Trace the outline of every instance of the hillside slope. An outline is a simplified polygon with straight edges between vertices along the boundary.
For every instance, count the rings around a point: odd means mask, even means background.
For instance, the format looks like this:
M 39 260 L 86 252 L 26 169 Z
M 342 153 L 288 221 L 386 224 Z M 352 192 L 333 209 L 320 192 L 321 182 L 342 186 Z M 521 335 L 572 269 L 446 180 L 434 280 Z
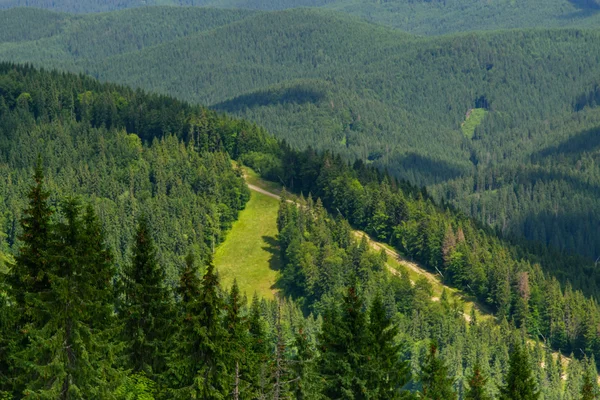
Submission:
M 442 34 L 456 32 L 537 27 L 591 27 L 599 25 L 600 20 L 597 14 L 600 9 L 600 5 L 597 0 L 549 0 L 542 2 L 531 0 L 512 1 L 506 0 L 496 0 L 484 2 L 477 0 L 390 0 L 386 1 L 354 0 L 143 0 L 127 0 L 113 1 L 85 0 L 81 1 L 65 0 L 54 1 L 44 0 L 0 0 L 0 9 L 13 7 L 28 6 L 75 13 L 104 12 L 118 9 L 168 5 L 175 6 L 205 6 L 225 8 L 236 8 L 260 10 L 279 10 L 302 7 L 319 7 L 332 9 L 363 18 L 367 20 L 419 34 Z
M 252 13 L 210 9 L 153 7 L 90 16 L 68 16 L 36 10 L 7 10 L 0 15 L 20 23 L 23 40 L 9 30 L 1 34 L 0 58 L 85 72 L 105 80 L 124 83 L 203 103 L 257 122 L 294 146 L 332 150 L 352 160 L 358 158 L 387 170 L 418 185 L 426 185 L 438 199 L 443 197 L 509 236 L 523 237 L 595 259 L 600 253 L 600 235 L 596 225 L 600 211 L 597 180 L 600 172 L 588 145 L 599 123 L 600 32 L 593 30 L 530 30 L 464 34 L 424 39 L 331 12 L 304 9 L 267 13 Z M 41 13 L 48 13 L 40 27 L 34 20 Z M 163 19 L 176 27 L 170 31 L 163 29 Z M 553 162 L 540 161 L 551 153 Z M 568 158 L 560 149 L 569 147 Z

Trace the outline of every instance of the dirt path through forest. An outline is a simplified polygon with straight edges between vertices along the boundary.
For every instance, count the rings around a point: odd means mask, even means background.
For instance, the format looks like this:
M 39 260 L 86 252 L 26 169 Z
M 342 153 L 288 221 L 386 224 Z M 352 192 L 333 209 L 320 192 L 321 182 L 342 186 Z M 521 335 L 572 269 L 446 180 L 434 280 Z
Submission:
M 495 318 L 493 314 L 483 305 L 469 298 L 457 290 L 445 285 L 436 275 L 428 271 L 416 263 L 405 259 L 402 255 L 386 246 L 371 239 L 369 235 L 362 231 L 354 230 L 354 235 L 361 240 L 364 236 L 372 248 L 377 251 L 384 250 L 387 255 L 395 260 L 402 266 L 425 278 L 435 287 L 441 287 L 456 295 L 463 300 L 465 304 L 469 304 L 477 310 L 480 314 L 491 318 Z M 248 184 L 249 189 L 270 197 L 281 200 L 281 196 L 252 184 Z M 568 363 L 571 359 L 554 351 L 553 352 L 554 357 L 561 357 L 562 363 Z M 388 270 L 394 275 L 399 275 L 399 271 L 393 267 L 386 263 Z M 471 317 L 468 313 L 464 313 L 464 318 L 470 323 Z M 432 297 L 432 301 L 439 301 L 439 297 Z M 566 379 L 566 374 L 563 374 L 563 380 Z M 533 340 L 528 341 L 533 344 Z M 293 202 L 291 199 L 287 201 Z

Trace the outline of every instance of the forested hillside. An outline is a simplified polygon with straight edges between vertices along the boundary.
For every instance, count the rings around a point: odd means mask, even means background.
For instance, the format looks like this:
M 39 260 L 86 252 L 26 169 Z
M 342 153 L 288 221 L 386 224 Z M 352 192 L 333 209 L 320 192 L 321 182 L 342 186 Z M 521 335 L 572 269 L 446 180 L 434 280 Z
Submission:
M 598 278 L 596 271 L 583 261 L 533 249 L 512 246 L 456 211 L 437 204 L 421 190 L 358 162 L 351 167 L 338 156 L 309 150 L 300 152 L 275 141 L 255 126 L 168 98 L 94 81 L 89 78 L 4 64 L 0 68 L 0 193 L 2 268 L 0 272 L 0 390 L 4 398 L 114 399 L 147 398 L 224 398 L 236 393 L 237 398 L 336 398 L 353 395 L 379 399 L 405 398 L 417 392 L 438 399 L 469 398 L 474 392 L 511 398 L 526 389 L 532 397 L 578 399 L 581 393 L 598 390 L 591 356 L 600 357 Z M 288 300 L 269 301 L 241 297 L 237 285 L 222 289 L 212 264 L 213 250 L 249 197 L 240 172 L 232 168 L 231 157 L 251 166 L 294 191 L 314 194 L 298 206 L 282 199 L 277 220 L 279 249 L 283 263 L 278 287 Z M 476 297 L 497 314 L 499 324 L 491 319 L 479 321 L 476 312 L 465 318 L 462 305 L 445 294 L 435 300 L 426 278 L 412 283 L 407 273 L 388 274 L 385 253 L 372 253 L 366 241 L 356 242 L 350 224 L 394 245 L 405 254 L 442 273 L 446 282 Z M 570 359 L 552 356 L 551 347 L 570 355 Z
M 10 10 L 0 13 L 10 24 L 1 32 L 0 58 L 87 72 L 104 80 L 122 82 L 205 104 L 256 121 L 294 146 L 333 150 L 351 160 L 359 158 L 419 185 L 426 185 L 436 198 L 446 198 L 456 206 L 510 237 L 522 237 L 595 259 L 600 253 L 600 239 L 597 223 L 600 212 L 596 180 L 600 174 L 595 163 L 595 134 L 599 116 L 598 74 L 600 53 L 600 32 L 589 30 L 533 30 L 453 35 L 436 38 L 420 38 L 328 12 L 305 10 L 259 13 L 193 8 L 150 7 L 107 14 L 76 16 L 26 9 Z
M 203 108 L 189 106 L 161 96 L 148 95 L 111 85 L 101 85 L 90 79 L 71 75 L 40 73 L 31 69 L 2 64 L 0 82 L 0 251 L 14 254 L 19 247 L 20 228 L 18 222 L 27 203 L 26 194 L 31 174 L 31 169 L 40 155 L 47 173 L 47 185 L 53 194 L 50 200 L 58 206 L 60 197 L 78 195 L 94 206 L 107 236 L 107 243 L 117 266 L 122 266 L 129 253 L 128 243 L 134 235 L 135 220 L 141 215 L 147 215 L 153 226 L 157 227 L 158 256 L 170 282 L 174 282 L 187 252 L 193 250 L 204 261 L 220 241 L 247 201 L 249 194 L 240 173 L 232 168 L 228 153 L 234 156 L 244 152 L 245 144 L 266 137 L 263 131 L 251 125 L 221 117 Z
M 471 31 L 540 27 L 589 27 L 598 26 L 600 20 L 597 14 L 600 9 L 600 3 L 596 0 L 547 0 L 542 3 L 534 0 L 496 0 L 483 2 L 479 0 L 395 0 L 374 1 L 370 0 L 121 0 L 117 1 L 113 0 L 0 0 L 0 9 L 19 7 L 34 7 L 66 12 L 80 13 L 103 12 L 129 8 L 139 8 L 151 6 L 191 6 L 264 10 L 279 10 L 302 7 L 315 7 L 331 9 L 363 18 L 367 20 L 414 33 L 427 35 Z

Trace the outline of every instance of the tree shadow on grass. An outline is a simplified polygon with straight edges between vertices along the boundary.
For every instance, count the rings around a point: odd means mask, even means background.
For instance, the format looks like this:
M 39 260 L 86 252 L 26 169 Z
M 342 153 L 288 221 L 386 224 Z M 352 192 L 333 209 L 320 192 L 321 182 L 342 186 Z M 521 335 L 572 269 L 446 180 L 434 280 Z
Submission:
M 276 271 L 280 271 L 282 266 L 280 255 L 280 249 L 279 244 L 276 238 L 272 236 L 262 236 L 262 239 L 265 244 L 266 245 L 261 248 L 271 254 L 269 261 L 269 265 L 270 269 Z M 274 285 L 270 286 L 272 290 L 282 290 L 281 280 L 279 279 Z

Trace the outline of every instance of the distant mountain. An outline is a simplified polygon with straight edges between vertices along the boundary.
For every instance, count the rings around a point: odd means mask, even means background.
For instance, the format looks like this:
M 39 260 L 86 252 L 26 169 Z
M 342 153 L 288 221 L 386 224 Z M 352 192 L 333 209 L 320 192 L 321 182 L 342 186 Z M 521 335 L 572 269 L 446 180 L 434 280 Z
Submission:
M 600 26 L 598 15 L 600 4 L 597 0 L 547 0 L 542 2 L 535 0 L 493 0 L 489 1 L 473 0 L 276 0 L 77 0 L 0 0 L 0 9 L 25 6 L 49 9 L 59 11 L 79 13 L 102 12 L 128 8 L 168 5 L 175 6 L 193 6 L 263 10 L 279 10 L 302 7 L 322 7 L 361 17 L 367 20 L 419 34 L 439 34 L 470 31 L 533 27 L 587 27 Z

